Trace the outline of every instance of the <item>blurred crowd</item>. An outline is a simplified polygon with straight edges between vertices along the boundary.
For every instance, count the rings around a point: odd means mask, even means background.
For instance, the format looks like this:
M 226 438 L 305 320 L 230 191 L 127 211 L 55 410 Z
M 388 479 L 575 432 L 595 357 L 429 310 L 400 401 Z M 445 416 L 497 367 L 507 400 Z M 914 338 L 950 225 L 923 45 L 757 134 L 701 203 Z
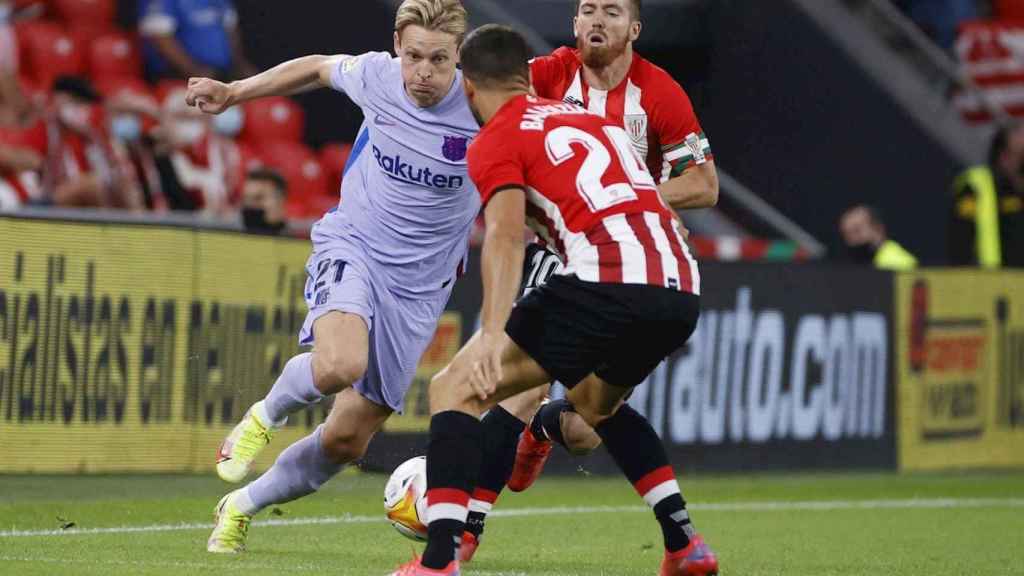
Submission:
M 272 203 L 258 213 L 263 200 L 246 203 L 247 188 L 278 190 L 286 216 L 298 219 L 315 218 L 337 203 L 342 170 L 351 146 L 335 142 L 315 151 L 304 145 L 305 117 L 302 109 L 288 98 L 265 99 L 232 109 L 218 116 L 206 116 L 184 104 L 186 78 L 203 75 L 228 81 L 257 71 L 244 54 L 236 13 L 229 0 L 129 0 L 130 29 L 117 24 L 127 7 L 113 0 L 0 0 L 0 211 L 23 206 L 90 207 L 159 212 L 170 210 L 201 211 L 220 218 L 242 217 L 266 231 L 277 230 Z
M 952 51 L 961 27 L 964 23 L 981 18 L 1012 22 L 1024 22 L 1024 0 L 892 0 L 894 4 L 902 10 L 929 36 L 939 45 L 948 51 Z

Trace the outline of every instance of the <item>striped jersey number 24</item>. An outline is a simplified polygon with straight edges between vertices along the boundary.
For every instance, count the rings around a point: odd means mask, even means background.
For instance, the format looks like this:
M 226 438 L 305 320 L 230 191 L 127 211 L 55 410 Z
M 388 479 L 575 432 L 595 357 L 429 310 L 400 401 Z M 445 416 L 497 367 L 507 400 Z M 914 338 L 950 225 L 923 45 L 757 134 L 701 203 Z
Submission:
M 591 212 L 598 212 L 622 203 L 637 200 L 635 188 L 656 190 L 656 185 L 643 160 L 632 146 L 629 136 L 623 128 L 608 125 L 603 128 L 628 178 L 630 183 L 618 183 L 607 186 L 602 184 L 602 179 L 611 164 L 611 154 L 605 144 L 595 136 L 575 127 L 563 126 L 549 132 L 545 140 L 546 148 L 549 158 L 555 166 L 559 166 L 576 156 L 571 144 L 581 144 L 587 151 L 587 155 L 579 170 L 576 181 L 578 192 L 585 200 Z

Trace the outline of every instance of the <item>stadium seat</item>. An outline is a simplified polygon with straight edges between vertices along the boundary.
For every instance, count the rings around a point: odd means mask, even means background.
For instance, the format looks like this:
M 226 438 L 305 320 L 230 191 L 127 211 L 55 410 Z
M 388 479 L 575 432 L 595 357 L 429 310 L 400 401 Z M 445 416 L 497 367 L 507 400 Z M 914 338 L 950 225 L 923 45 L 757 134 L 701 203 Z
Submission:
M 83 52 L 83 56 L 86 60 L 83 64 L 88 65 L 89 52 L 93 44 L 100 38 L 106 35 L 117 32 L 117 30 L 108 26 L 98 26 L 91 24 L 77 24 L 73 23 L 66 26 L 67 33 L 73 37 L 77 44 Z
M 993 12 L 996 17 L 1001 20 L 1007 20 L 1020 22 L 1024 22 L 1024 4 L 1019 0 L 994 0 L 993 5 Z
M 303 109 L 295 102 L 289 98 L 283 97 L 275 97 L 255 100 L 248 102 L 244 105 L 245 123 L 240 138 L 257 146 L 269 141 L 279 141 L 300 142 L 303 136 L 305 127 L 305 115 Z
M 146 82 L 139 78 L 126 76 L 115 76 L 113 77 L 104 77 L 98 78 L 95 82 L 96 87 L 100 94 L 108 98 L 126 92 L 150 98 L 155 103 L 159 103 L 152 89 Z
M 141 77 L 142 67 L 140 54 L 136 39 L 130 35 L 118 32 L 104 34 L 96 39 L 89 47 L 89 72 L 97 82 L 102 78 L 123 77 Z
M 352 146 L 348 143 L 330 143 L 323 146 L 319 154 L 320 158 L 321 164 L 327 176 L 329 190 L 333 193 L 340 190 L 344 167 L 348 159 Z
M 321 216 L 323 211 L 318 212 L 325 204 L 324 198 L 329 199 L 327 176 L 313 151 L 303 144 L 296 142 L 277 141 L 263 143 L 259 148 L 260 155 L 267 165 L 280 171 L 288 183 L 288 193 L 287 208 L 290 218 L 312 218 Z
M 114 25 L 117 9 L 117 0 L 51 0 L 51 7 L 55 14 L 65 22 L 79 26 L 85 26 L 96 29 L 101 28 L 110 28 Z
M 187 89 L 187 82 L 183 80 L 171 79 L 165 79 L 158 82 L 157 83 L 154 90 L 155 95 L 160 103 L 164 104 L 169 96 L 171 95 Z
M 64 75 L 76 75 L 84 72 L 84 58 L 74 38 L 57 24 L 39 21 L 19 24 L 16 28 L 23 57 L 23 70 L 30 74 L 39 86 L 48 88 L 57 77 Z

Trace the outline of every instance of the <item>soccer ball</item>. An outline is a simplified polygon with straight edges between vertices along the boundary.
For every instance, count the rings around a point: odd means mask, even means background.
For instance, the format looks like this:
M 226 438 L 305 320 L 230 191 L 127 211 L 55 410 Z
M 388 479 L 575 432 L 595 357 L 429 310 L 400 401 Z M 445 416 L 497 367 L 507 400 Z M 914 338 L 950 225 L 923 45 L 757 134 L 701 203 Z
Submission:
M 426 464 L 426 456 L 420 456 L 408 460 L 395 469 L 385 486 L 384 501 L 386 516 L 396 530 L 405 537 L 418 541 L 427 541 L 426 514 L 427 510 L 426 491 L 427 487 Z

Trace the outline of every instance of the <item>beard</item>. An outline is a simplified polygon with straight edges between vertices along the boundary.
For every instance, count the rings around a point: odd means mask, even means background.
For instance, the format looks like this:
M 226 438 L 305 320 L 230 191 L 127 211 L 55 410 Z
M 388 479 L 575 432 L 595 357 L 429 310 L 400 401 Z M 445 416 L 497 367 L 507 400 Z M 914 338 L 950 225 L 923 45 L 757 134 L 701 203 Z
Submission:
M 609 66 L 612 62 L 626 51 L 628 40 L 623 38 L 618 44 L 609 41 L 601 46 L 594 46 L 588 43 L 584 36 L 577 38 L 577 46 L 581 54 L 584 64 L 590 68 L 600 69 Z

